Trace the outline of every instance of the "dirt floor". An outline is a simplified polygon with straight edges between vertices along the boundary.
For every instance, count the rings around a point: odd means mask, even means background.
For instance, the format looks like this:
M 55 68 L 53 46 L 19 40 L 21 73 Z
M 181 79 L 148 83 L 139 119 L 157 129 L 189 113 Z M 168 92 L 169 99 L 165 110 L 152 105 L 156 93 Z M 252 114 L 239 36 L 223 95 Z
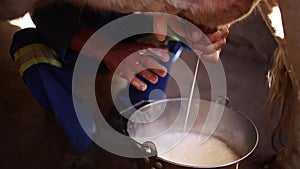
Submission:
M 52 115 L 45 111 L 35 102 L 27 89 L 18 73 L 18 68 L 9 55 L 8 50 L 12 34 L 18 29 L 6 23 L 0 22 L 0 57 L 1 61 L 0 74 L 0 134 L 0 169 L 57 169 L 61 168 L 67 149 L 68 142 L 59 127 L 55 119 Z M 223 50 L 222 55 L 222 61 L 225 71 L 227 80 L 228 94 L 230 101 L 230 105 L 236 110 L 243 112 L 251 118 L 259 130 L 260 134 L 260 141 L 258 146 L 247 162 L 247 168 L 257 168 L 264 162 L 270 159 L 274 152 L 271 146 L 271 126 L 268 126 L 266 122 L 269 117 L 266 110 L 266 99 L 267 93 L 266 74 L 270 65 L 270 59 L 275 48 L 276 44 L 269 33 L 258 13 L 255 13 L 246 20 L 233 26 L 226 46 Z M 104 168 L 124 168 L 124 164 L 121 159 L 111 155 L 106 152 L 102 152 L 106 154 L 102 162 Z M 198 82 L 203 88 L 205 97 L 205 86 L 208 82 L 202 79 Z M 100 90 L 100 93 L 108 92 L 106 90 Z M 107 87 L 106 83 L 103 87 Z

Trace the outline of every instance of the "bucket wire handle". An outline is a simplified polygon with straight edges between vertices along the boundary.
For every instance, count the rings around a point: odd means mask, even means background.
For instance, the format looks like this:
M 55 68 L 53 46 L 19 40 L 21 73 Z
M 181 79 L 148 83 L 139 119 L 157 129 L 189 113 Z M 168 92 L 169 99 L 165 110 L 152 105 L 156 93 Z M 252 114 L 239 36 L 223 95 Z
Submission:
M 142 100 L 136 103 L 131 106 L 128 107 L 120 111 L 121 116 L 122 114 L 126 114 L 131 111 L 136 109 L 136 107 L 139 107 L 143 105 L 143 104 L 147 104 L 152 103 L 158 100 Z
M 134 104 L 133 105 L 126 108 L 120 111 L 119 110 L 120 118 L 120 126 L 122 126 L 122 132 L 124 135 L 128 135 L 127 130 L 127 124 L 128 120 L 130 117 L 134 112 L 137 108 L 137 107 L 141 107 L 147 104 L 150 104 L 156 101 L 159 101 L 157 100 L 141 100 L 141 101 Z

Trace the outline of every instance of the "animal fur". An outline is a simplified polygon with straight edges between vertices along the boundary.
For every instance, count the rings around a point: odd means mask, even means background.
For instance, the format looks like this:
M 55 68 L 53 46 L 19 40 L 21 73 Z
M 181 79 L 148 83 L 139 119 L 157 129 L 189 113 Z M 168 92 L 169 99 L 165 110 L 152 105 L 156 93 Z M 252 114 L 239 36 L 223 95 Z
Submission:
M 91 6 L 97 9 L 106 10 L 110 10 L 127 13 L 136 11 L 147 12 L 162 12 L 172 14 L 179 14 L 183 15 L 193 22 L 197 24 L 205 25 L 209 27 L 216 27 L 222 25 L 226 25 L 237 21 L 242 19 L 248 15 L 254 8 L 259 1 L 260 0 L 154 0 L 156 1 L 150 0 L 90 0 L 67 0 L 73 3 L 80 4 L 86 4 Z
M 162 12 L 172 14 L 180 14 L 185 16 L 189 19 L 195 23 L 205 25 L 209 27 L 215 27 L 221 25 L 225 25 L 244 18 L 252 11 L 259 0 L 154 0 L 87 0 L 59 0 L 64 1 L 79 5 L 88 5 L 96 9 L 103 10 L 111 10 L 119 12 L 128 13 L 137 11 L 146 12 Z M 33 10 L 36 6 L 40 6 L 57 0 L 28 0 L 24 1 L 12 0 L 0 0 L 0 19 L 3 20 L 19 17 L 23 15 L 28 11 Z

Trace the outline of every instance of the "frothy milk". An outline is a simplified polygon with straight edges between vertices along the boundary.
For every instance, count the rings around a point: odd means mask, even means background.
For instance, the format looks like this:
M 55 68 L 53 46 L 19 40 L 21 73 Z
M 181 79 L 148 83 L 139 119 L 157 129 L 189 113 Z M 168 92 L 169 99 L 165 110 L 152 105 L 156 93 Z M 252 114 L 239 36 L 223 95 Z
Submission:
M 174 162 L 185 165 L 205 167 L 210 167 L 223 165 L 237 160 L 239 159 L 239 156 L 232 150 L 223 142 L 217 138 L 211 137 L 209 140 L 202 144 L 200 144 L 198 140 L 199 134 L 191 133 L 186 136 L 187 137 L 177 145 L 168 151 L 167 152 L 159 153 L 159 149 L 162 149 L 162 147 L 158 147 L 158 156 L 166 160 Z M 176 138 L 179 133 L 174 133 L 170 134 L 166 134 L 161 136 L 160 140 L 171 140 L 175 137 Z M 165 146 L 164 144 L 159 146 Z

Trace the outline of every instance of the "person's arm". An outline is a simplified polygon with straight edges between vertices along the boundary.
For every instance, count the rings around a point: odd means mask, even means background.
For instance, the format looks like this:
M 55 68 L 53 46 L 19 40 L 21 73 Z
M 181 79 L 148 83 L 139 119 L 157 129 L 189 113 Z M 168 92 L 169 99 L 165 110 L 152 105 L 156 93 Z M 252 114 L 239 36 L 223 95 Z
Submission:
M 156 46 L 154 45 L 135 42 L 129 42 L 127 43 L 120 43 L 116 44 L 113 48 L 111 48 L 102 60 L 105 65 L 112 71 L 122 77 L 126 79 L 135 87 L 139 90 L 143 91 L 147 89 L 146 83 L 141 80 L 134 75 L 139 74 L 144 78 L 150 82 L 154 84 L 158 82 L 158 76 L 164 77 L 167 73 L 167 69 L 163 66 L 157 61 L 151 57 L 146 56 L 151 55 L 164 62 L 167 62 L 169 59 L 168 51 L 165 49 L 160 49 L 155 50 Z M 102 35 L 101 35 L 94 30 L 88 27 L 83 27 L 80 31 L 75 34 L 72 39 L 70 45 L 70 49 L 79 52 L 79 51 L 86 55 L 95 59 L 99 59 L 99 53 L 104 52 L 98 42 L 105 41 L 109 43 L 111 40 Z M 89 37 L 94 36 L 93 39 L 97 41 L 93 43 L 85 43 L 91 38 Z M 145 52 L 142 55 L 141 52 Z
M 82 52 L 86 55 L 91 57 L 97 59 L 102 47 L 96 43 L 88 47 L 88 50 L 80 51 L 88 39 L 92 36 L 95 31 L 91 28 L 86 26 L 80 19 L 80 10 L 70 4 L 60 3 L 54 3 L 56 4 L 35 10 L 33 14 L 33 20 L 42 36 L 47 42 L 58 54 L 61 60 L 64 61 L 65 54 L 67 50 L 71 49 L 78 52 Z M 139 79 L 135 77 L 135 74 L 141 74 L 147 80 L 153 83 L 157 82 L 158 76 L 166 76 L 166 69 L 151 57 L 142 57 L 144 59 L 139 61 L 140 65 L 132 63 L 137 63 L 137 61 L 132 61 L 141 57 L 136 56 L 132 58 L 128 65 L 124 66 L 115 73 L 127 79 L 135 87 L 140 90 L 145 90 L 147 87 L 145 83 Z M 144 45 L 137 43 L 120 43 L 112 48 L 108 53 L 103 60 L 103 63 L 107 65 L 112 71 L 116 71 L 122 61 L 136 51 L 150 47 L 154 47 L 151 45 Z M 160 54 L 156 57 L 161 60 L 168 60 L 169 57 L 166 49 L 166 53 L 162 55 Z M 147 69 L 143 70 L 145 67 L 141 65 L 145 65 L 149 67 L 155 67 L 160 69 L 153 69 L 150 71 Z M 123 72 L 126 66 L 126 70 L 130 67 L 130 71 Z M 101 20 L 101 16 L 96 15 Z M 155 55 L 153 52 L 150 54 Z M 93 14 L 91 17 L 95 17 Z M 153 66 L 149 66 L 150 63 Z

